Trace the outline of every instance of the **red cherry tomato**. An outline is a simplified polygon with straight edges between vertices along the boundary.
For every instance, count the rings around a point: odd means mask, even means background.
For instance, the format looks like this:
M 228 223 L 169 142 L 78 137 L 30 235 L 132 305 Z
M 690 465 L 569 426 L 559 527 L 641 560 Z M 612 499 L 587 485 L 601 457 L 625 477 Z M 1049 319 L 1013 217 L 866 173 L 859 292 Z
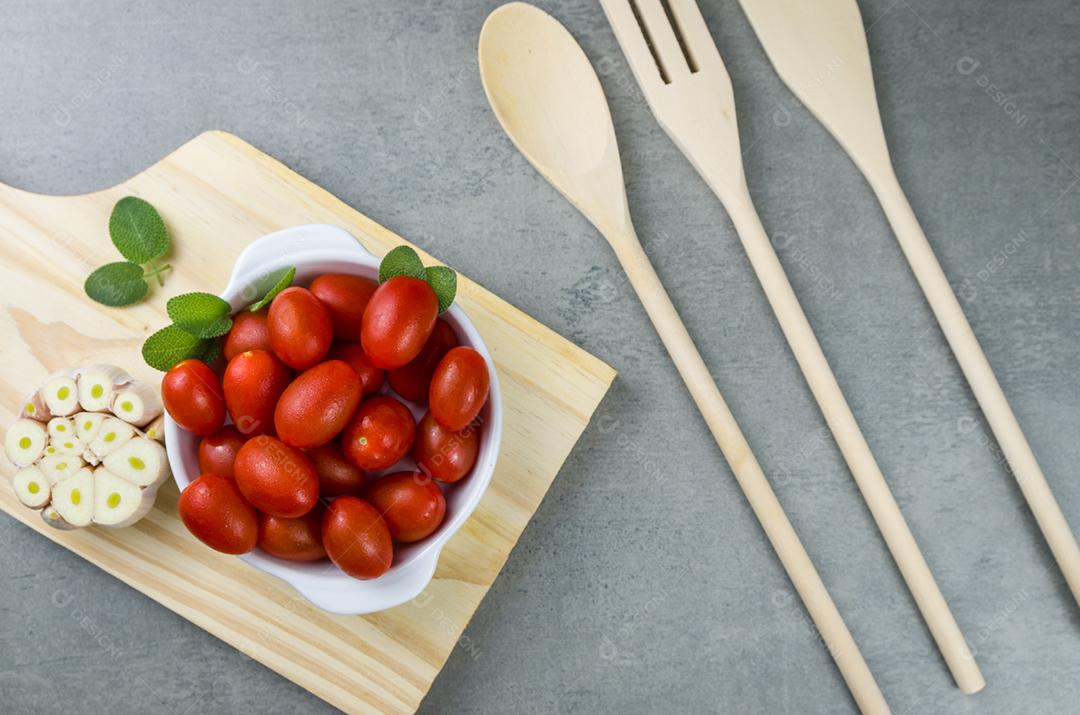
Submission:
M 288 445 L 308 449 L 328 442 L 339 434 L 355 411 L 361 399 L 362 385 L 360 378 L 350 366 L 339 360 L 329 360 L 303 372 L 282 392 L 274 413 L 274 423 L 278 437 Z
M 393 390 L 404 398 L 414 402 L 423 402 L 427 400 L 431 379 L 439 362 L 450 349 L 458 345 L 457 337 L 453 329 L 446 321 L 438 319 L 431 335 L 418 355 L 406 365 L 388 372 L 387 378 Z
M 247 441 L 237 454 L 234 466 L 235 480 L 246 499 L 258 510 L 274 516 L 289 518 L 302 516 L 312 509 L 317 502 L 319 486 L 318 477 L 309 459 L 299 450 L 271 436 L 261 435 Z
M 456 347 L 447 352 L 440 362 L 432 378 L 429 391 L 429 402 L 431 414 L 445 428 L 454 432 L 461 431 L 475 419 L 487 400 L 489 391 L 489 378 L 486 361 L 476 350 L 468 347 Z
M 221 382 L 216 373 L 204 363 L 195 359 L 188 359 L 177 364 L 168 371 L 162 380 L 161 391 L 164 407 L 175 422 L 183 429 L 199 436 L 208 436 L 222 427 L 225 417 L 225 403 Z
M 420 421 L 414 446 L 413 455 L 418 467 L 433 478 L 443 482 L 452 483 L 459 480 L 470 472 L 474 465 L 478 454 L 479 444 L 479 425 L 471 424 L 459 432 L 452 432 L 442 427 L 428 411 Z
M 326 308 L 309 290 L 299 287 L 289 287 L 273 298 L 268 315 L 269 336 L 273 351 L 287 366 L 302 370 L 313 366 L 323 359 L 329 349 L 332 339 L 332 325 L 330 315 Z
M 201 438 L 198 449 L 198 465 L 201 473 L 213 473 L 230 479 L 234 478 L 234 463 L 236 454 L 244 443 L 246 439 L 234 425 L 226 425 L 211 435 Z
M 230 360 L 238 354 L 250 350 L 271 350 L 268 322 L 268 311 L 265 309 L 255 312 L 244 310 L 236 314 L 233 318 L 233 324 L 225 339 L 223 351 L 226 360 Z
M 415 434 L 415 422 L 410 411 L 403 403 L 389 396 L 376 396 L 362 403 L 344 430 L 342 447 L 345 454 L 353 464 L 362 469 L 372 471 L 388 468 L 404 457 L 412 446 Z
M 242 352 L 230 360 L 226 368 L 223 379 L 224 396 L 230 417 L 241 433 L 246 436 L 270 433 L 274 431 L 274 411 L 279 398 L 289 384 L 290 373 L 283 363 L 271 353 L 261 350 Z
M 404 471 L 385 476 L 374 481 L 367 489 L 367 499 L 382 516 L 386 523 L 394 540 L 404 543 L 414 542 L 429 536 L 442 524 L 446 509 L 445 497 L 437 484 L 420 472 Z
M 366 481 L 365 473 L 346 458 L 337 444 L 333 443 L 328 443 L 305 452 L 316 470 L 319 480 L 319 493 L 321 498 L 330 498 L 350 494 L 356 494 L 362 489 Z
M 293 518 L 283 518 L 260 513 L 258 523 L 258 546 L 271 555 L 289 561 L 315 561 L 326 557 L 326 551 L 322 545 L 321 526 L 325 510 L 319 504 L 303 517 Z
M 354 496 L 342 496 L 333 500 L 329 506 L 322 522 L 322 542 L 332 562 L 348 575 L 363 580 L 376 578 L 389 571 L 393 558 L 393 543 L 388 527 L 378 511 L 367 502 Z
M 247 502 L 233 480 L 214 474 L 204 474 L 189 484 L 179 496 L 178 510 L 183 522 L 190 532 L 205 544 L 218 551 L 230 554 L 240 554 L 249 552 L 255 547 L 258 534 L 258 523 L 255 509 Z
M 384 382 L 386 372 L 374 366 L 364 352 L 361 346 L 357 343 L 337 343 L 332 346 L 326 358 L 345 361 L 360 377 L 363 387 L 363 396 L 366 397 L 379 391 Z
M 362 319 L 361 343 L 365 352 L 376 367 L 387 369 L 397 368 L 405 365 L 417 356 L 432 332 L 438 315 L 438 302 L 435 292 L 426 281 L 407 276 L 395 276 L 380 285 L 370 299 Z
M 362 316 L 371 296 L 378 287 L 378 283 L 373 280 L 350 274 L 323 274 L 314 279 L 308 288 L 328 309 L 332 321 L 334 337 L 340 340 L 359 341 Z

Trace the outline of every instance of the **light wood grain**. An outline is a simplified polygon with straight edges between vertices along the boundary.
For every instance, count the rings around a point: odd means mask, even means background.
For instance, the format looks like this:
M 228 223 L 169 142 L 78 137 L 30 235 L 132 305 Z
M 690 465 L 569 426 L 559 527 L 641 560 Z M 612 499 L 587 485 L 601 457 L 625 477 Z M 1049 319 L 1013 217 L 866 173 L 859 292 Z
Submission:
M 733 92 L 728 74 L 695 0 L 670 0 L 671 22 L 657 0 L 635 0 L 639 15 L 633 14 L 631 0 L 601 0 L 648 103 L 663 128 L 684 153 L 727 209 L 743 246 L 779 324 L 874 519 L 955 680 L 964 692 L 973 693 L 985 686 L 985 681 L 852 413 L 757 214 L 745 182 Z M 674 35 L 676 29 L 684 40 L 646 46 L 646 39 Z M 667 84 L 657 84 L 657 62 L 666 69 Z M 691 60 L 697 71 L 688 72 Z
M 368 616 L 336 616 L 315 609 L 283 582 L 194 541 L 176 515 L 176 486 L 163 487 L 151 515 L 134 527 L 116 532 L 96 529 L 62 533 L 44 525 L 37 514 L 19 505 L 9 484 L 0 490 L 0 509 L 346 712 L 413 713 L 429 688 L 612 381 L 615 371 L 463 276 L 457 297 L 492 351 L 503 393 L 505 420 L 501 453 L 491 486 L 471 518 L 445 548 L 431 586 L 409 604 Z M 192 290 L 216 292 L 224 287 L 235 257 L 252 239 L 297 224 L 324 223 L 343 226 L 378 256 L 403 240 L 235 136 L 215 131 L 199 136 L 139 175 L 112 188 L 84 196 L 48 197 L 0 186 L 0 326 L 6 339 L 0 345 L 0 418 L 9 425 L 24 394 L 54 368 L 96 362 L 120 364 L 141 379 L 159 382 L 161 375 L 144 365 L 138 351 L 146 334 L 166 323 L 165 297 Z M 124 309 L 108 309 L 85 298 L 81 284 L 93 267 L 119 259 L 106 233 L 109 214 L 117 199 L 134 194 L 154 203 L 165 219 L 175 242 L 165 289 L 155 287 L 147 303 Z M 3 472 L 10 476 L 15 469 L 4 461 Z
M 853 160 L 874 190 L 907 260 L 1005 456 L 1019 486 L 1078 604 L 1080 600 L 1080 547 L 1054 495 L 974 333 L 895 175 L 880 118 L 865 31 L 856 0 L 829 0 L 813 4 L 792 0 L 739 0 L 780 77 L 837 140 Z
M 632 225 L 612 121 L 599 81 L 582 50 L 562 25 L 538 9 L 523 3 L 510 3 L 491 13 L 480 34 L 480 68 L 487 96 L 504 130 L 533 165 L 595 225 L 612 247 L 767 536 L 813 620 L 860 708 L 866 713 L 888 713 L 886 703 L 855 642 L 784 511 L 642 247 Z M 679 52 L 671 33 L 653 39 L 668 52 Z M 641 6 L 654 19 L 664 16 L 658 2 Z M 645 82 L 659 88 L 661 77 L 654 65 Z M 650 51 L 640 36 L 631 51 L 639 54 Z M 688 76 L 685 68 L 669 70 L 669 77 Z

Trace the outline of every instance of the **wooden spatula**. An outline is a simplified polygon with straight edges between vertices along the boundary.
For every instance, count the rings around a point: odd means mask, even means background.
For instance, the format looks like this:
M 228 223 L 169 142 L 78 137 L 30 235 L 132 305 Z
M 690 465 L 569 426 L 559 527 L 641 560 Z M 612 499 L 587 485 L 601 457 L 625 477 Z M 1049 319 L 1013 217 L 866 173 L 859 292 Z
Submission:
M 480 35 L 479 66 L 486 94 L 501 125 L 522 153 L 605 236 L 617 256 L 738 481 L 863 713 L 888 713 L 887 706 L 857 646 L 778 501 L 637 238 L 630 217 L 617 145 L 608 106 L 598 79 L 585 54 L 565 28 L 549 15 L 525 3 L 512 3 L 496 9 L 486 21 Z
M 732 86 L 722 60 L 694 0 L 600 0 L 649 106 L 664 129 L 704 178 L 726 208 L 782 330 L 881 533 L 938 646 L 959 687 L 969 694 L 986 685 L 962 634 L 862 434 L 756 212 L 745 182 Z
M 855 0 L 825 0 L 809 3 L 799 0 L 739 0 L 765 50 L 781 78 L 847 151 L 874 190 L 906 257 L 974 393 L 1075 599 L 1080 603 L 1080 548 L 1053 494 L 946 277 L 929 244 L 894 173 L 879 114 L 864 28 Z

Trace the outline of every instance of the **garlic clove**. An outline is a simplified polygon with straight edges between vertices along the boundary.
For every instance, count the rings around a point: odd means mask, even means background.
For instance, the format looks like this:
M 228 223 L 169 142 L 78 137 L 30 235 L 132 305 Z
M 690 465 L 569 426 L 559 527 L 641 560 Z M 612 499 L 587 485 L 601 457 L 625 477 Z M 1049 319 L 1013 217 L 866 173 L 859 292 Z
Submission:
M 95 438 L 89 445 L 89 449 L 98 459 L 102 459 L 130 440 L 135 434 L 135 429 L 129 424 L 115 417 L 106 417 L 101 424 Z
M 40 509 L 49 503 L 51 494 L 50 484 L 46 476 L 35 465 L 23 469 L 16 473 L 12 481 L 16 496 L 25 506 L 35 509 Z
M 88 468 L 84 467 L 71 477 L 53 484 L 51 504 L 56 510 L 65 522 L 74 527 L 88 526 L 92 520 L 95 505 L 93 472 Z
M 46 406 L 53 416 L 68 416 L 76 412 L 79 407 L 77 386 L 72 378 L 66 375 L 55 375 L 46 381 L 41 391 Z
M 59 454 L 44 457 L 37 462 L 37 466 L 52 484 L 71 478 L 86 465 L 80 456 Z
M 111 472 L 141 487 L 158 486 L 168 478 L 170 471 L 164 447 L 156 441 L 140 436 L 136 436 L 104 458 L 103 465 Z
M 9 460 L 18 467 L 25 467 L 31 465 L 42 455 L 47 445 L 48 435 L 45 427 L 39 422 L 29 419 L 19 419 L 8 429 L 5 439 L 5 452 Z
M 125 479 L 113 473 L 104 465 L 94 471 L 94 487 L 95 503 L 93 515 L 93 523 L 112 528 L 121 528 L 135 523 L 149 512 L 154 502 L 155 490 L 145 490 Z

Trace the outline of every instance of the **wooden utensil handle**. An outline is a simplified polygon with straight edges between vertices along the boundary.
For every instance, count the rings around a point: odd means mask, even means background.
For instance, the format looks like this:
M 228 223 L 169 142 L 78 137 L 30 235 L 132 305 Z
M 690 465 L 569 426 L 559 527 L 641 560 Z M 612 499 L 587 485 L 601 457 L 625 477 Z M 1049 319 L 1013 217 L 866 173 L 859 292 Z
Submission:
M 748 191 L 744 191 L 724 203 L 782 330 L 882 535 L 940 650 L 959 687 L 966 693 L 977 692 L 985 686 L 985 682 L 960 630 L 863 436 L 780 263 L 750 199 Z
M 774 549 L 808 611 L 862 713 L 888 713 L 889 709 L 854 640 L 781 506 L 669 297 L 635 236 L 631 235 L 611 242 L 633 286 Z
M 894 173 L 890 171 L 868 176 L 905 255 L 978 402 L 1006 458 L 1028 504 L 1076 600 L 1080 605 L 1080 547 L 1052 492 L 963 311 Z

